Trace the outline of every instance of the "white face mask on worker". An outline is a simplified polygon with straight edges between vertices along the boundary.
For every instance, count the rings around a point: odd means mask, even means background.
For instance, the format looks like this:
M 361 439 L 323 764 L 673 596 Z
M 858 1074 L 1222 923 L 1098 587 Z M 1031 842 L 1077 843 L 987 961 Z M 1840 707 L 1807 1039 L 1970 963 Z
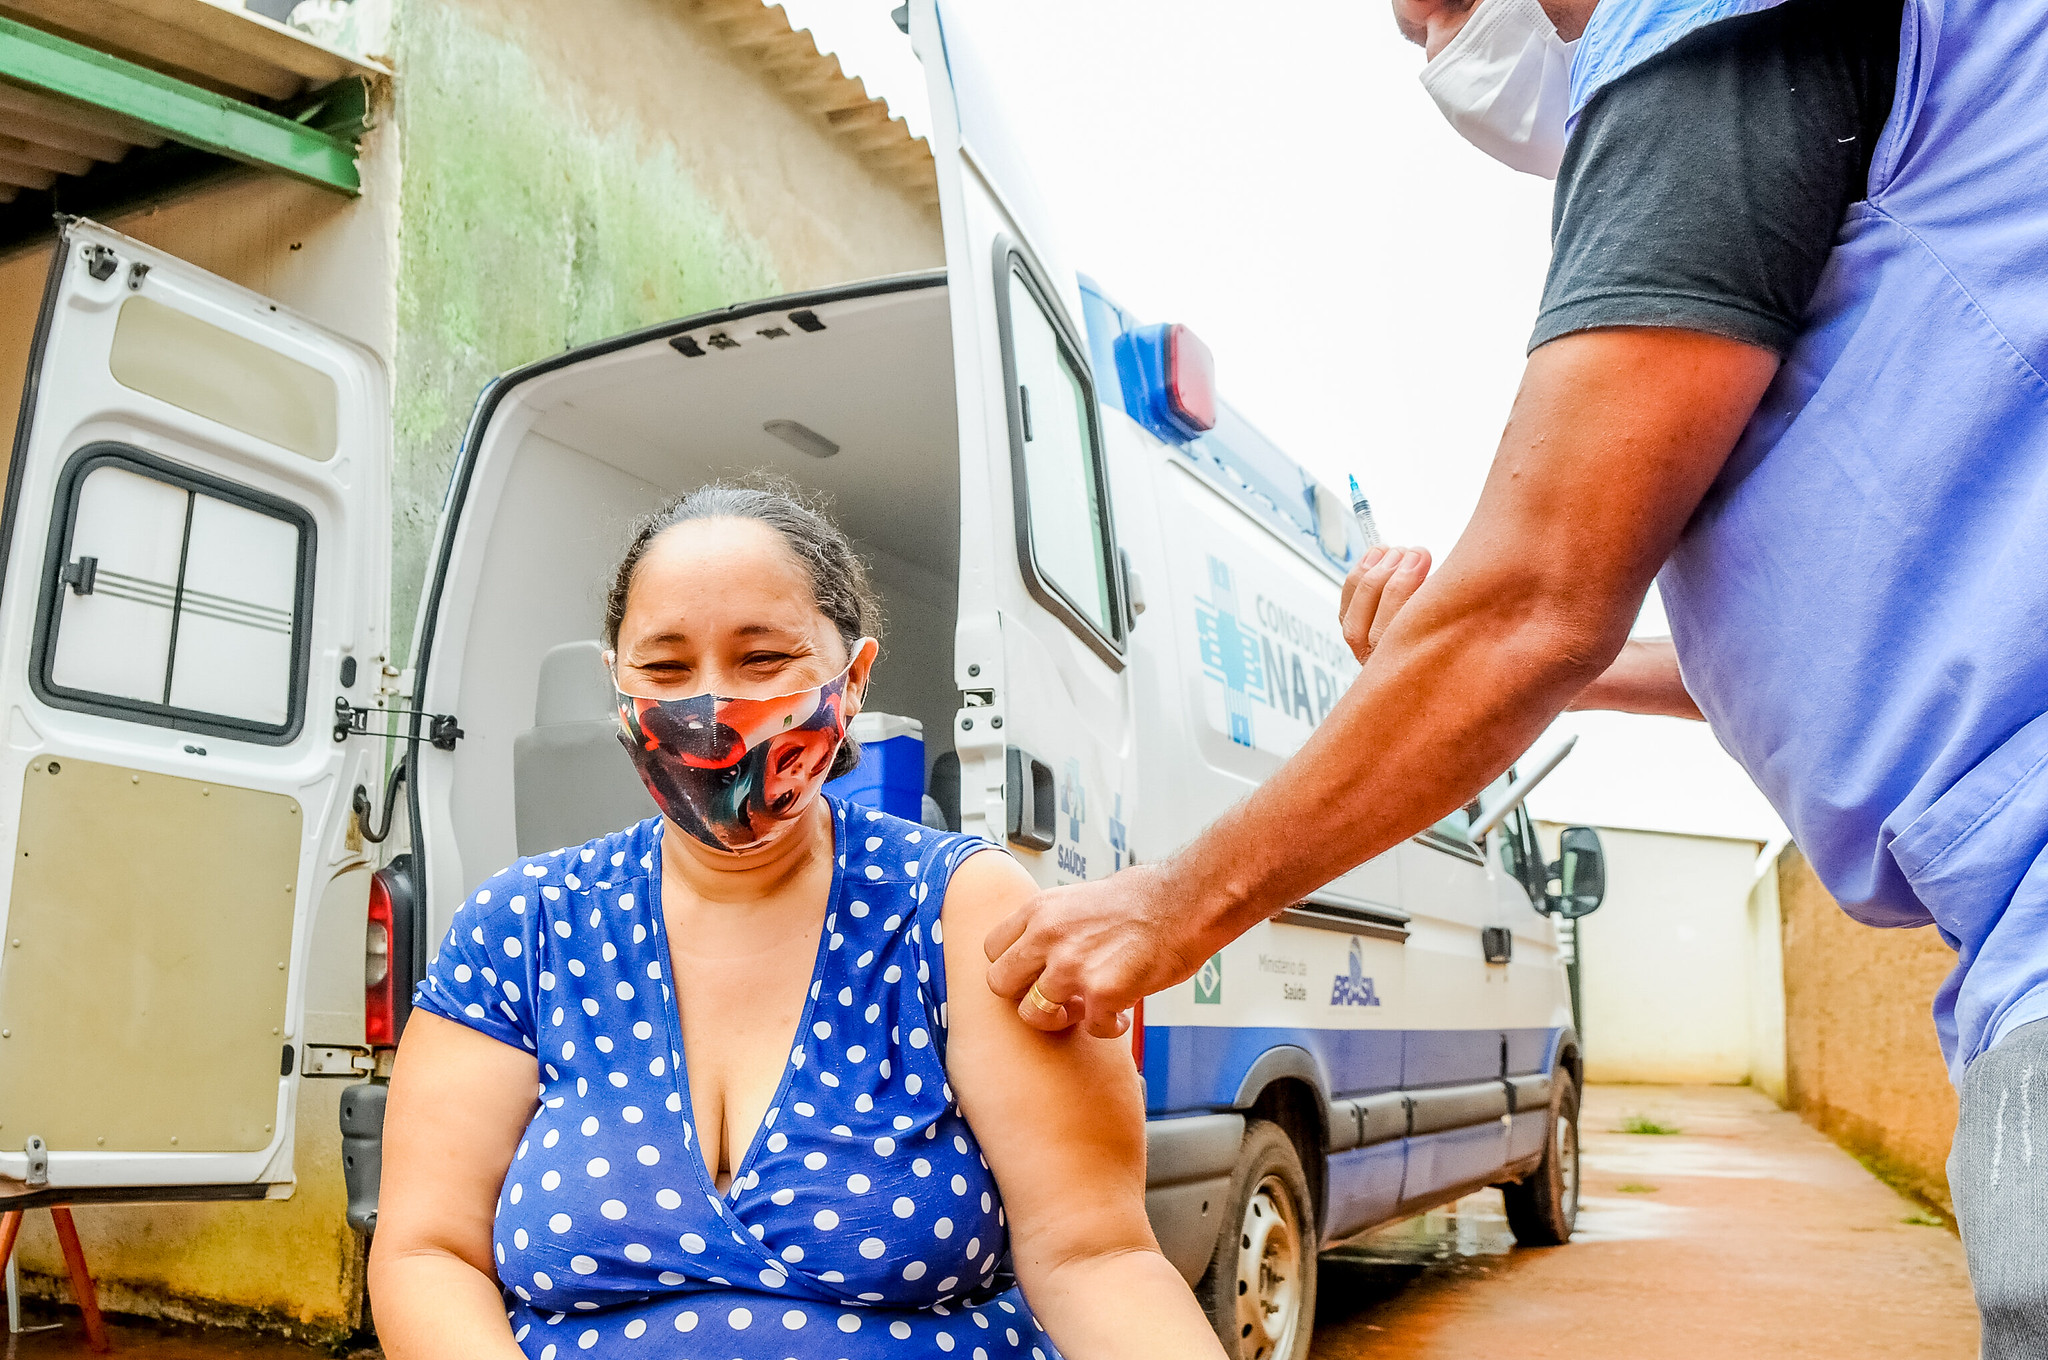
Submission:
M 1453 127 L 1473 145 L 1515 170 L 1555 180 L 1565 147 L 1571 64 L 1575 44 L 1563 43 L 1538 0 L 1480 0 L 1464 27 L 1425 68 L 1419 77 L 1425 89 Z

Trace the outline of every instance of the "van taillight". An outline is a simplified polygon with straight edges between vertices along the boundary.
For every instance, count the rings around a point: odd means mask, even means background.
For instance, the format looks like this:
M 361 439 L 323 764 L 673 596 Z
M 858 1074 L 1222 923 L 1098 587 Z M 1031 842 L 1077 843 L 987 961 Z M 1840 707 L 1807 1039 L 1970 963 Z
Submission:
M 373 1046 L 388 1046 L 396 1043 L 397 1026 L 393 1003 L 392 936 L 392 900 L 383 875 L 380 871 L 372 877 L 369 899 L 365 962 L 365 1042 Z
M 1145 1034 L 1144 1001 L 1141 997 L 1134 1008 L 1131 1030 L 1131 1045 L 1134 1061 L 1141 1074 L 1144 1068 L 1144 1046 Z
M 415 976 L 413 947 L 416 911 L 409 854 L 401 854 L 372 876 L 368 907 L 365 946 L 365 1042 L 372 1046 L 396 1045 L 409 1013 Z

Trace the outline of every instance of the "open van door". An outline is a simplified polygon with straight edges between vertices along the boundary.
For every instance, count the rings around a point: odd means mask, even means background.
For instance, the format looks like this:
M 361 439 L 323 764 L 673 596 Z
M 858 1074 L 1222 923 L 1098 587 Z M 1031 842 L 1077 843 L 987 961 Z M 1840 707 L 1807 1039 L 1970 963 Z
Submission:
M 1030 852 L 1020 857 L 1043 883 L 1103 876 L 1127 862 L 1123 830 L 1132 816 L 1130 691 L 1125 654 L 1133 616 L 1114 523 L 1096 393 L 1083 332 L 1078 281 L 1049 228 L 1048 214 L 998 111 L 994 91 L 954 2 L 919 0 L 910 6 L 912 39 L 927 76 L 951 308 L 961 464 L 961 571 L 954 676 L 964 698 L 951 735 L 961 763 L 961 827 Z
M 56 1200 L 255 1197 L 288 1192 L 309 970 L 322 900 L 366 894 L 368 876 L 349 818 L 354 785 L 376 786 L 377 744 L 337 738 L 336 698 L 368 704 L 384 663 L 387 565 L 388 386 L 378 357 L 250 292 L 90 222 L 70 221 L 60 233 L 32 352 L 0 520 L 0 842 L 9 860 L 0 917 L 0 1208 Z

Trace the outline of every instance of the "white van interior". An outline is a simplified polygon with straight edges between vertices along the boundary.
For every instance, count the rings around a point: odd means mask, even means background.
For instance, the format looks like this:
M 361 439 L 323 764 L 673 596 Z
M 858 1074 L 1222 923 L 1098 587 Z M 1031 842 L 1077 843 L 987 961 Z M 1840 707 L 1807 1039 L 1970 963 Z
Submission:
M 440 581 L 438 631 L 428 655 L 434 694 L 449 695 L 465 733 L 454 753 L 449 806 L 463 882 L 473 882 L 514 858 L 605 834 L 653 812 L 616 739 L 610 685 L 599 659 L 604 593 L 636 519 L 706 481 L 767 470 L 817 494 L 870 566 L 887 619 L 882 653 L 865 707 L 922 722 L 928 770 L 942 763 L 959 698 L 951 671 L 959 596 L 960 477 L 949 312 L 943 273 L 879 281 L 866 294 L 806 305 L 783 303 L 602 346 L 512 376 L 482 430 L 468 487 L 456 487 L 458 524 Z

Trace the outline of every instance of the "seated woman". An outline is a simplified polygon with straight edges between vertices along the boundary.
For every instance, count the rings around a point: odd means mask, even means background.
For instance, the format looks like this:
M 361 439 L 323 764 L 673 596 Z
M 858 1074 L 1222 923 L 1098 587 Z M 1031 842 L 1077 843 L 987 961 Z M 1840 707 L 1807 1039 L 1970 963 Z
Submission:
M 615 576 L 605 622 L 625 742 L 662 815 L 584 845 L 521 861 L 484 883 L 458 912 L 420 991 L 393 1070 L 370 1284 L 378 1331 L 392 1360 L 474 1357 L 1004 1357 L 1221 1357 L 1219 1344 L 1190 1292 L 1157 1248 L 1144 1214 L 1141 1088 L 1125 1043 L 1034 1031 L 984 985 L 977 941 L 1034 891 L 1030 877 L 999 848 L 820 796 L 822 783 L 858 758 L 843 740 L 875 661 L 875 607 L 860 563 L 837 529 L 781 491 L 709 486 L 675 501 L 640 528 Z

